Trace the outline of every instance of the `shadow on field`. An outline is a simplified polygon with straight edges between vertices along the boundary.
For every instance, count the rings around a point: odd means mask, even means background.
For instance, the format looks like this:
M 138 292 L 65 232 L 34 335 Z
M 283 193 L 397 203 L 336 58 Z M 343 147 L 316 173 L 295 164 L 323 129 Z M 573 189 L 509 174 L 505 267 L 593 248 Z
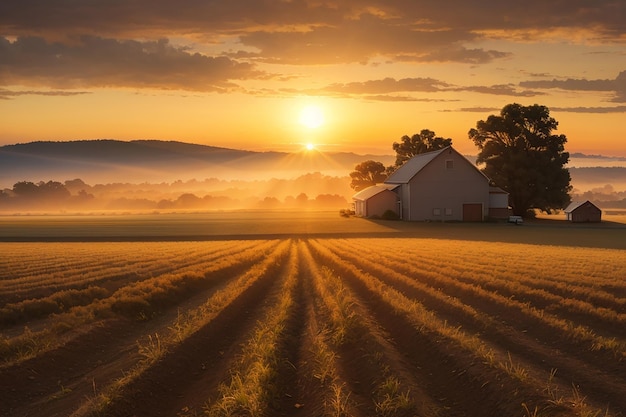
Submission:
M 522 226 L 503 222 L 466 223 L 458 222 L 410 222 L 387 220 L 375 220 L 352 217 L 343 218 L 334 213 L 284 213 L 256 212 L 250 213 L 180 214 L 128 216 L 32 216 L 0 217 L 0 242 L 122 242 L 244 240 L 302 238 L 407 238 L 440 239 L 604 248 L 615 249 L 626 249 L 626 224 L 610 221 L 598 223 L 575 224 L 562 220 L 540 218 L 526 221 Z
M 521 225 L 499 222 L 473 223 L 452 222 L 448 223 L 438 222 L 411 222 L 376 220 L 371 221 L 395 229 L 398 234 L 393 236 L 400 237 L 427 238 L 461 240 L 548 245 L 604 248 L 613 249 L 626 249 L 626 224 L 617 222 L 605 221 L 598 223 L 574 223 L 552 219 L 531 219 Z

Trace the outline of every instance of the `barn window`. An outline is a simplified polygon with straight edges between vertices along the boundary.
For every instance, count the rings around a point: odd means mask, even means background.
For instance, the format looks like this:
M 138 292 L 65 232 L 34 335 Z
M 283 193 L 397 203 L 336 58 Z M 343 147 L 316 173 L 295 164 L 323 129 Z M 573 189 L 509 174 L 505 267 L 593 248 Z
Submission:
M 451 160 L 446 160 L 445 163 L 446 169 L 449 170 L 453 169 L 454 165 L 453 162 L 455 161 Z
M 445 211 L 445 215 L 448 216 L 452 216 L 453 212 L 451 208 L 446 208 Z
M 433 215 L 436 216 L 440 216 L 441 214 L 441 209 L 439 208 L 434 208 L 433 211 Z

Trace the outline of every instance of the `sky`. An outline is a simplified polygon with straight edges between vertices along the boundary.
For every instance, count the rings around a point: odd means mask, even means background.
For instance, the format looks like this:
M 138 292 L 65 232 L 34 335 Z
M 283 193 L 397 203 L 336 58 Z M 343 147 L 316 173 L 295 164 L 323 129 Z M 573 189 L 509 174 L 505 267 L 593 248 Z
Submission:
M 480 121 L 511 103 L 545 105 L 560 125 L 555 133 L 567 135 L 566 151 L 626 157 L 626 0 L 444 0 L 301 0 L 1 0 L 0 5 L 0 145 L 42 140 L 117 139 L 163 139 L 258 151 L 295 151 L 313 147 L 321 151 L 392 154 L 392 143 L 427 128 L 452 141 L 455 147 L 468 155 L 478 152 L 466 133 Z

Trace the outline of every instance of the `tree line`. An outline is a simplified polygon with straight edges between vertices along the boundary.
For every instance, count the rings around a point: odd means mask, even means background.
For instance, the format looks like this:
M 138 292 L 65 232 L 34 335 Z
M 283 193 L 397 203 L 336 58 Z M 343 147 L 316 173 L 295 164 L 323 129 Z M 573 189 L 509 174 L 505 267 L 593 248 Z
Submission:
M 214 179 L 199 181 L 194 180 L 155 184 L 148 183 L 136 184 L 121 183 L 89 185 L 80 179 L 68 180 L 62 183 L 57 181 L 38 182 L 22 181 L 15 183 L 11 189 L 0 190 L 0 211 L 33 210 L 182 210 L 189 209 L 200 210 L 261 209 L 308 209 L 323 210 L 344 208 L 348 206 L 347 196 L 329 191 L 337 189 L 336 185 L 339 181 L 348 189 L 345 178 L 326 177 L 320 174 L 308 174 L 292 180 L 277 180 L 248 182 L 242 181 L 227 182 Z M 319 181 L 323 186 L 308 186 L 313 181 Z M 255 193 L 243 188 L 247 184 Z
M 565 207 L 571 200 L 570 174 L 565 166 L 569 160 L 569 153 L 565 151 L 566 136 L 552 133 L 558 126 L 558 122 L 551 116 L 548 107 L 538 104 L 527 106 L 514 103 L 503 107 L 499 115 L 491 115 L 485 120 L 478 121 L 475 128 L 469 129 L 468 136 L 479 150 L 476 163 L 491 182 L 509 193 L 509 203 L 515 215 L 531 216 L 536 209 L 549 213 Z M 394 142 L 392 147 L 396 154 L 396 160 L 394 165 L 386 167 L 380 162 L 369 160 L 358 164 L 350 175 L 352 188 L 358 191 L 378 183 L 384 182 L 388 176 L 412 157 L 427 152 L 439 150 L 452 145 L 452 139 L 436 136 L 435 132 L 424 128 L 420 133 L 410 136 L 404 135 L 399 142 Z

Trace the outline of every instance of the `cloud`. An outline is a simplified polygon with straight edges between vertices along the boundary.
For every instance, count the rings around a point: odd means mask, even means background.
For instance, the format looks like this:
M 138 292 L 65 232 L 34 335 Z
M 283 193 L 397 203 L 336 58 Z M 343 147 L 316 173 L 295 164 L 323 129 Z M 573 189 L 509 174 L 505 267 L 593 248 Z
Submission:
M 90 92 L 80 91 L 39 91 L 31 90 L 17 91 L 0 88 L 0 98 L 5 100 L 10 99 L 14 97 L 26 95 L 56 96 L 75 96 L 80 95 L 91 94 Z
M 511 53 L 492 50 L 476 49 L 467 49 L 463 47 L 459 47 L 455 48 L 448 48 L 438 49 L 420 57 L 419 61 L 431 62 L 429 61 L 440 62 L 458 62 L 476 64 L 487 63 L 498 59 L 510 57 Z
M 399 19 L 367 15 L 361 15 L 357 20 L 343 20 L 338 24 L 321 24 L 317 26 L 285 31 L 264 29 L 245 34 L 240 37 L 241 43 L 258 51 L 257 57 L 264 62 L 301 65 L 364 62 L 375 56 L 381 55 L 391 57 L 397 60 L 416 62 L 487 62 L 509 55 L 505 52 L 487 51 L 480 49 L 468 50 L 462 47 L 462 43 L 479 39 L 478 35 L 467 31 L 445 28 L 434 30 L 430 27 Z
M 188 0 L 182 3 L 169 0 L 97 1 L 55 0 L 1 0 L 0 5 L 0 85 L 24 84 L 60 88 L 116 87 L 174 89 L 214 92 L 239 90 L 238 80 L 273 78 L 272 74 L 259 72 L 262 64 L 317 65 L 371 62 L 376 59 L 413 63 L 456 63 L 483 64 L 512 57 L 511 51 L 477 47 L 481 41 L 504 39 L 523 39 L 526 43 L 565 38 L 570 42 L 623 43 L 626 39 L 626 2 L 611 0 L 527 0 L 523 2 L 506 0 L 478 4 L 464 0 L 324 0 L 252 0 L 222 1 Z M 486 94 L 533 95 L 537 92 L 482 88 Z M 622 83 L 615 89 L 615 101 L 626 102 L 626 94 Z M 525 85 L 519 86 L 531 88 L 551 88 L 555 87 Z
M 409 96 L 387 95 L 365 95 L 361 97 L 365 100 L 375 101 L 396 102 L 424 102 L 428 103 L 437 102 L 446 102 L 459 101 L 457 100 L 432 99 L 430 98 L 421 98 Z
M 573 30 L 591 28 L 598 39 L 618 39 L 626 33 L 625 5 L 623 1 L 607 0 L 551 0 L 527 0 L 523 2 L 508 0 L 484 2 L 480 4 L 463 0 L 436 1 L 432 0 L 342 0 L 317 1 L 255 0 L 221 1 L 189 0 L 183 4 L 169 0 L 99 1 L 81 2 L 78 8 L 75 0 L 3 0 L 0 4 L 0 33 L 25 34 L 39 33 L 54 34 L 61 33 L 127 35 L 133 33 L 152 33 L 162 37 L 172 34 L 215 34 L 224 33 L 239 35 L 248 31 L 286 32 L 315 27 L 337 27 L 355 23 L 363 27 L 362 32 L 368 27 L 370 18 L 403 25 L 409 32 L 417 25 L 431 31 L 452 28 L 466 32 L 504 31 L 515 32 L 534 32 L 538 29 L 545 31 L 569 29 Z
M 511 85 L 495 85 L 491 86 L 473 86 L 459 87 L 454 89 L 454 91 L 472 92 L 484 94 L 497 95 L 503 95 L 517 97 L 532 97 L 546 94 L 541 92 L 526 90 L 522 91 L 518 91 L 515 86 Z
M 483 113 L 487 113 L 500 112 L 501 108 L 489 107 L 467 107 L 465 108 L 461 108 L 453 110 L 450 109 L 442 110 L 442 112 L 462 112 Z
M 593 113 L 597 114 L 604 113 L 626 113 L 626 106 L 614 106 L 612 107 L 554 107 L 550 109 L 553 111 L 562 112 L 585 113 Z
M 598 114 L 603 113 L 626 113 L 626 106 L 615 106 L 611 107 L 551 107 L 550 110 L 556 112 L 585 113 L 594 113 Z M 493 107 L 465 107 L 467 108 L 451 109 L 442 110 L 442 112 L 467 112 L 490 113 L 494 112 L 499 113 L 502 109 Z
M 468 47 L 469 43 L 485 39 L 522 37 L 529 42 L 545 36 L 561 36 L 563 31 L 573 33 L 592 32 L 596 42 L 624 41 L 626 34 L 625 3 L 612 0 L 596 0 L 592 4 L 585 0 L 558 1 L 528 0 L 524 2 L 494 1 L 479 8 L 475 3 L 462 0 L 435 1 L 431 0 L 356 0 L 332 1 L 240 0 L 236 2 L 191 0 L 182 4 L 168 0 L 102 1 L 82 2 L 77 8 L 75 0 L 3 0 L 0 4 L 0 33 L 13 36 L 38 36 L 51 41 L 63 41 L 85 35 L 115 39 L 138 39 L 149 40 L 187 38 L 211 46 L 221 45 L 227 39 L 236 39 L 242 54 L 251 54 L 266 62 L 296 64 L 318 64 L 362 62 L 379 55 L 406 61 L 484 63 L 510 56 L 510 52 Z
M 422 101 L 426 99 L 407 96 L 384 95 L 401 92 L 421 93 L 466 92 L 495 95 L 502 96 L 502 95 L 516 97 L 532 97 L 546 94 L 545 93 L 531 90 L 525 90 L 519 91 L 515 85 L 469 86 L 456 86 L 443 81 L 431 78 L 410 78 L 396 79 L 388 77 L 383 79 L 360 82 L 342 83 L 331 84 L 324 88 L 310 93 L 319 94 L 338 94 L 346 96 L 355 95 L 369 95 L 370 99 L 393 101 Z
M 548 89 L 559 89 L 573 91 L 596 91 L 613 92 L 614 96 L 611 101 L 621 103 L 626 102 L 626 71 L 622 71 L 614 80 L 606 79 L 589 80 L 585 79 L 574 79 L 570 78 L 565 80 L 551 79 L 553 80 L 546 80 L 528 81 L 520 82 L 520 86 L 533 88 Z
M 435 92 L 442 91 L 442 89 L 450 86 L 450 84 L 431 78 L 405 78 L 397 80 L 389 77 L 383 79 L 360 82 L 342 83 L 332 84 L 324 88 L 323 91 L 335 93 L 350 94 L 381 94 L 399 92 Z
M 72 39 L 72 43 L 49 42 L 39 37 L 21 37 L 12 42 L 5 38 L 0 38 L 0 85 L 43 85 L 55 88 L 118 87 L 172 89 L 221 92 L 237 87 L 230 80 L 253 78 L 262 75 L 249 63 L 241 63 L 226 57 L 212 57 L 190 52 L 184 48 L 171 45 L 167 40 L 145 41 L 107 39 L 93 36 L 82 36 Z

